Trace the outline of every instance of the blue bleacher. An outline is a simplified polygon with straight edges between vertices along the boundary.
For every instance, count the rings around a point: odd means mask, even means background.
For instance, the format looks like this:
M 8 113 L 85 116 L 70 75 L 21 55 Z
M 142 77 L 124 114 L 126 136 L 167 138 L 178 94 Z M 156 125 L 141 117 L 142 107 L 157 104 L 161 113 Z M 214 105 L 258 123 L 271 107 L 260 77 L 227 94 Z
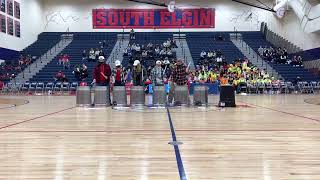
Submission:
M 92 72 L 97 62 L 92 62 L 82 61 L 82 52 L 84 49 L 88 52 L 91 48 L 95 48 L 100 47 L 99 42 L 106 40 L 108 45 L 104 51 L 107 59 L 109 56 L 116 42 L 116 33 L 71 33 L 74 34 L 74 41 L 59 54 L 68 54 L 70 57 L 70 69 L 64 70 L 62 65 L 58 65 L 58 56 L 56 57 L 29 81 L 34 82 L 50 82 L 54 81 L 54 77 L 56 73 L 60 70 L 64 72 L 69 82 L 75 82 L 76 80 L 75 76 L 71 73 L 76 65 L 80 65 L 84 62 L 88 68 L 89 75 L 88 82 L 92 82 Z
M 200 55 L 200 54 L 202 50 L 206 51 L 213 50 L 221 50 L 222 53 L 228 63 L 232 63 L 235 59 L 241 58 L 245 57 L 244 56 L 239 50 L 230 40 L 229 36 L 229 32 L 205 32 L 201 33 L 188 33 L 187 36 L 187 40 L 190 51 L 195 65 L 199 63 Z M 220 36 L 222 36 L 224 40 L 218 40 L 218 36 L 222 35 Z
M 10 61 L 14 64 L 17 64 L 20 56 L 21 54 L 25 56 L 29 55 L 38 57 L 42 55 L 48 51 L 50 49 L 58 42 L 59 42 L 61 33 L 55 33 L 48 35 L 48 33 L 41 33 L 38 37 L 37 41 L 36 41 L 21 51 L 20 52 L 16 51 L 9 50 L 1 48 L 0 52 L 1 56 L 0 60 L 1 59 L 5 60 Z M 17 74 L 18 72 L 14 70 L 10 71 L 0 70 L 0 74 L 5 73 L 13 74 Z M 22 70 L 27 66 L 21 66 Z M 7 79 L 3 82 L 7 82 L 11 79 Z
M 292 65 L 284 64 L 269 63 L 284 79 L 288 81 L 292 81 L 298 77 L 299 76 L 302 80 L 307 81 L 316 81 L 320 79 L 320 78 L 314 75 L 309 71 L 303 67 L 293 67 Z M 246 43 L 253 49 L 257 52 L 260 46 L 265 47 L 271 47 L 276 48 L 271 43 L 266 40 L 261 32 L 242 32 L 243 38 Z
M 306 61 L 311 61 L 320 59 L 320 48 L 316 48 L 312 49 L 296 53 L 292 54 L 289 55 L 291 56 L 302 56 L 305 62 Z
M 17 60 L 19 58 L 20 54 L 20 52 L 18 51 L 8 49 L 4 48 L 0 48 L 0 59 L 3 60 Z
M 52 33 L 54 34 L 46 33 L 42 33 L 38 36 L 38 40 L 32 44 L 27 47 L 21 52 L 20 53 L 25 56 L 29 55 L 39 57 L 44 54 L 54 46 L 60 41 L 60 35 L 63 33 Z

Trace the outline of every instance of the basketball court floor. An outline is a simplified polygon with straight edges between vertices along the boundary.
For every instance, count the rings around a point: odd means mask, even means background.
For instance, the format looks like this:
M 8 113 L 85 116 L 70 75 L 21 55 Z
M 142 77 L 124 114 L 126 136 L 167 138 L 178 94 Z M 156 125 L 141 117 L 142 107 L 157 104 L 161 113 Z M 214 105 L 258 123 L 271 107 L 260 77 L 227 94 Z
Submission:
M 180 180 L 320 180 L 320 106 L 308 103 L 320 100 L 320 95 L 267 95 L 253 96 L 237 96 L 238 108 L 220 108 L 213 106 L 206 108 L 189 108 L 147 109 L 80 108 L 75 106 L 75 97 L 22 96 L 16 97 L 0 97 L 0 180 L 23 180 L 27 179 L 38 180 Z M 217 105 L 218 97 L 212 96 L 209 101 Z M 15 107 L 10 106 L 17 103 Z

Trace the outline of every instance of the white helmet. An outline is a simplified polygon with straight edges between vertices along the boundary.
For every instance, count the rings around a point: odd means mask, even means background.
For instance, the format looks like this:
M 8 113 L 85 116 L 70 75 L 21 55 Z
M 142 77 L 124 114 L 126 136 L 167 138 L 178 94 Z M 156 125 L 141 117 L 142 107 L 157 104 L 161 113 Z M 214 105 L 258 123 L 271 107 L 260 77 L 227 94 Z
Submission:
M 133 65 L 136 66 L 140 64 L 140 61 L 139 60 L 135 60 Z
M 156 62 L 157 65 L 161 65 L 163 63 L 159 60 L 157 61 Z
M 118 60 L 115 61 L 115 66 L 118 67 L 116 66 L 121 66 L 121 62 Z

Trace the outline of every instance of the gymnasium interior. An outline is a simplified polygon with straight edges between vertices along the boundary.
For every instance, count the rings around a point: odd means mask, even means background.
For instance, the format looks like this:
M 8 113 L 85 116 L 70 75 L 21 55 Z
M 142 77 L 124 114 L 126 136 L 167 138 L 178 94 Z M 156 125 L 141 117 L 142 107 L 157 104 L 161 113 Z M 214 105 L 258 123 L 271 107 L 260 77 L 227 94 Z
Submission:
M 320 180 L 320 0 L 209 0 L 205 1 L 179 0 L 81 0 L 0 0 L 0 179 L 7 180 L 302 180 Z

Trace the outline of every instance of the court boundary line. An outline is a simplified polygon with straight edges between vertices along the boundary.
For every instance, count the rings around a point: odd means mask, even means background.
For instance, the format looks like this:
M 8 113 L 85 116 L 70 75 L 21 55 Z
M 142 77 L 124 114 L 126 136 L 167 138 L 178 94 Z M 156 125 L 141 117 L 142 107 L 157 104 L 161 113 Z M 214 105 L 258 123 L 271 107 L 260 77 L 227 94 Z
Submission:
M 167 132 L 166 128 L 162 130 L 156 129 L 152 130 L 134 129 L 130 130 L 31 130 L 11 131 L 0 131 L 0 133 L 51 133 L 119 133 L 140 132 L 151 132 L 149 133 L 156 132 Z M 304 129 L 298 130 L 293 130 L 295 129 L 290 130 L 280 129 L 279 130 L 275 129 L 265 129 L 267 130 L 260 129 L 244 130 L 246 129 L 240 130 L 242 129 L 238 130 L 227 129 L 223 130 L 224 129 L 177 129 L 174 131 L 179 132 L 215 132 L 217 133 L 222 132 L 220 133 L 227 132 L 320 132 L 320 129 L 313 129 L 307 130 L 309 129 L 303 130 Z
M 298 117 L 305 119 L 306 119 L 316 122 L 320 123 L 320 119 L 317 119 L 309 117 L 306 116 L 293 113 L 279 110 L 268 107 L 263 106 L 254 104 L 241 101 L 237 101 L 243 103 L 244 103 L 248 105 L 255 106 L 261 108 L 266 109 L 277 112 L 293 116 Z
M 174 147 L 175 153 L 177 164 L 178 169 L 180 178 L 180 180 L 187 180 L 187 179 L 183 163 L 179 147 L 174 127 L 171 115 L 168 106 L 166 106 L 168 118 L 172 139 L 174 144 L 172 144 Z
M 71 107 L 57 111 L 50 113 L 49 113 L 39 116 L 29 119 L 14 123 L 0 127 L 0 130 L 7 129 L 7 128 L 15 126 L 21 124 L 33 121 L 39 119 L 44 118 L 42 117 L 47 117 L 53 115 L 66 111 L 76 108 L 76 106 L 72 106 L 74 107 Z

